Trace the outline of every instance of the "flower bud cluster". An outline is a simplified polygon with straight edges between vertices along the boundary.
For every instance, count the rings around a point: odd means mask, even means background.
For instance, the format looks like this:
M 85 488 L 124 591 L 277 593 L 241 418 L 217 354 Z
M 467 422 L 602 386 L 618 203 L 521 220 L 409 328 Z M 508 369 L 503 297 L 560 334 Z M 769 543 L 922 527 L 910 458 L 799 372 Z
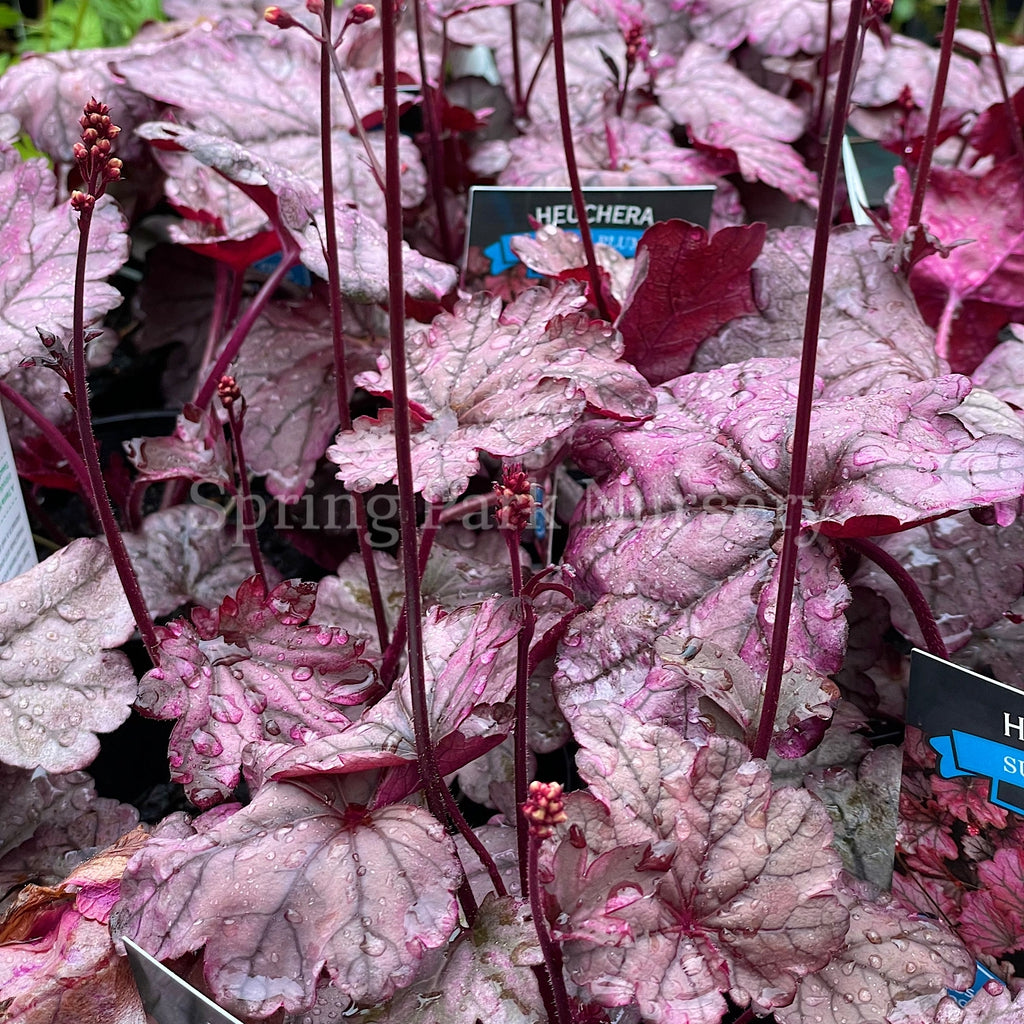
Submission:
M 228 409 L 241 399 L 241 392 L 235 378 L 229 375 L 225 375 L 220 378 L 217 387 L 218 397 L 224 407 Z
M 526 529 L 537 506 L 532 494 L 529 478 L 519 465 L 505 465 L 503 469 L 501 482 L 493 486 L 498 499 L 495 515 L 498 527 L 520 533 Z
M 536 780 L 529 785 L 527 801 L 522 805 L 522 811 L 529 824 L 529 832 L 532 837 L 543 839 L 553 835 L 554 826 L 567 821 L 562 794 L 563 789 L 560 783 L 547 783 Z
M 111 155 L 113 141 L 122 130 L 112 122 L 108 106 L 93 98 L 85 105 L 83 115 L 78 122 L 82 129 L 80 140 L 73 145 L 73 155 L 83 182 L 83 187 L 73 192 L 71 198 L 71 207 L 78 212 L 91 209 L 110 183 L 121 180 L 123 161 Z

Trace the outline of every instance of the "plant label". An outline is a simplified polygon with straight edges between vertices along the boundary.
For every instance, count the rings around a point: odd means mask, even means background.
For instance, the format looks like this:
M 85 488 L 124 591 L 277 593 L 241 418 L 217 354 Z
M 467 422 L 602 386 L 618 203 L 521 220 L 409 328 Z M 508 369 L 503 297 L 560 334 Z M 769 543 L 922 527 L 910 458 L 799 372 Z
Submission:
M 978 776 L 990 781 L 989 800 L 999 806 L 1024 815 L 1024 692 L 921 651 L 913 650 L 906 723 L 919 727 L 938 756 L 937 772 L 942 777 Z
M 966 1006 L 975 995 L 987 984 L 994 981 L 1001 985 L 1006 984 L 993 974 L 979 962 L 976 962 L 976 973 L 973 983 L 967 990 L 959 991 L 952 989 L 946 989 L 947 993 L 961 1007 Z
M 511 248 L 511 239 L 517 235 L 533 233 L 537 224 L 548 224 L 578 233 L 578 221 L 569 188 L 475 186 L 470 189 L 465 266 L 473 273 L 480 273 L 476 265 L 481 255 L 490 261 L 490 274 L 501 274 L 520 262 Z M 646 229 L 657 222 L 677 217 L 708 228 L 715 187 L 711 185 L 638 188 L 595 187 L 583 190 L 588 221 L 594 243 L 608 245 L 627 258 L 634 258 L 639 240 Z
M 220 1008 L 206 996 L 191 986 L 129 939 L 123 938 L 132 971 L 146 1012 L 158 1024 L 242 1024 L 237 1018 Z
M 13 455 L 3 416 L 0 411 L 0 583 L 6 582 L 35 565 L 37 561 L 34 545 L 23 499 L 20 489 Z

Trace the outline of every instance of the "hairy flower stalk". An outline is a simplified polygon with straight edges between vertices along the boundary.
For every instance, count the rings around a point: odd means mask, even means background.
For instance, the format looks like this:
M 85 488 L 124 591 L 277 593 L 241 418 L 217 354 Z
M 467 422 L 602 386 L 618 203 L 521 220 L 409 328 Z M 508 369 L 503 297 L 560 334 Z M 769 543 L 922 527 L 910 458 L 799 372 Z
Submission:
M 523 583 L 520 559 L 520 540 L 534 513 L 536 505 L 528 478 L 519 465 L 505 465 L 503 469 L 501 482 L 494 485 L 497 501 L 495 519 L 509 551 L 513 597 L 521 601 L 523 608 L 523 622 L 517 637 L 517 656 L 515 690 L 514 763 L 514 800 L 520 808 L 526 803 L 528 794 L 528 752 L 527 735 L 529 652 L 534 630 L 535 618 L 531 601 L 523 598 Z M 517 825 L 517 842 L 521 888 L 525 897 L 530 893 L 530 879 L 528 873 L 528 846 L 526 820 L 518 820 Z
M 109 107 L 93 98 L 85 105 L 80 124 L 82 128 L 81 141 L 75 143 L 73 152 L 82 180 L 81 188 L 72 192 L 71 208 L 79 213 L 79 241 L 75 273 L 73 307 L 71 396 L 89 483 L 88 495 L 102 528 L 119 578 L 148 653 L 154 665 L 158 665 L 158 645 L 155 629 L 113 511 L 102 474 L 97 444 L 93 433 L 86 370 L 84 308 L 85 277 L 90 231 L 95 204 L 105 193 L 109 184 L 120 179 L 122 165 L 119 159 L 111 155 L 112 144 L 121 129 L 110 121 Z
M 221 378 L 218 387 L 218 397 L 227 414 L 229 427 L 241 497 L 240 511 L 244 532 L 253 562 L 255 572 L 266 582 L 265 569 L 258 541 L 252 503 L 252 498 L 242 440 L 242 433 L 245 411 L 245 401 L 234 377 L 226 375 Z
M 564 152 L 572 197 L 585 256 L 594 303 L 601 317 L 606 320 L 611 320 L 603 292 L 576 161 L 570 118 L 564 56 L 563 0 L 551 0 L 552 38 L 554 55 L 559 116 Z
M 998 50 L 997 39 L 993 23 L 990 0 L 980 0 L 980 7 L 991 50 L 991 55 L 1009 125 L 1012 140 L 1017 157 L 1024 166 L 1024 139 L 1021 126 L 1014 103 L 1008 90 L 1003 62 Z
M 336 401 L 341 430 L 350 430 L 352 426 L 350 406 L 351 386 L 347 364 L 347 356 L 342 316 L 343 308 L 338 261 L 338 247 L 334 183 L 334 168 L 331 129 L 332 123 L 330 38 L 333 7 L 315 1 L 322 20 L 324 38 L 321 42 L 320 98 L 321 165 L 323 185 L 326 237 L 325 260 L 328 272 L 329 305 L 335 368 Z M 388 630 L 383 600 L 370 541 L 369 527 L 364 495 L 357 495 L 353 505 L 359 550 L 371 599 L 380 650 L 386 651 L 388 643 Z
M 752 752 L 755 757 L 766 758 L 771 742 L 779 701 L 791 617 L 806 478 L 817 349 L 823 302 L 827 253 L 846 116 L 852 90 L 866 0 L 852 0 L 842 52 L 834 106 L 826 151 L 816 223 L 803 338 L 784 534 L 779 562 L 778 592 L 760 720 Z
M 563 975 L 561 953 L 549 934 L 544 913 L 542 891 L 538 875 L 538 855 L 540 843 L 554 833 L 554 826 L 567 821 L 560 783 L 547 783 L 536 780 L 530 784 L 526 800 L 519 804 L 522 818 L 528 825 L 528 852 L 527 869 L 531 883 L 529 887 L 529 900 L 533 919 L 543 957 L 553 1003 L 549 1008 L 550 1024 L 572 1024 L 573 1017 Z

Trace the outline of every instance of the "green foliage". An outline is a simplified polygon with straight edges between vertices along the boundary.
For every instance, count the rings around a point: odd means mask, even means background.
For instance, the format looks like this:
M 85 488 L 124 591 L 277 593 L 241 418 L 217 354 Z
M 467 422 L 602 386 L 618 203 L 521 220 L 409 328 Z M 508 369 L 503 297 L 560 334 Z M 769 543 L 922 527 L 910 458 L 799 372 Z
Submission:
M 946 7 L 945 0 L 894 0 L 891 24 L 898 31 L 913 35 L 928 42 L 933 42 L 941 31 Z M 1024 30 L 1024 18 L 1019 0 L 990 0 L 993 24 L 999 38 L 1005 41 L 1018 42 Z M 979 0 L 961 0 L 958 23 L 962 27 L 983 30 L 984 24 Z
M 129 42 L 145 22 L 152 20 L 163 20 L 161 0 L 41 0 L 38 18 L 25 17 L 16 5 L 0 8 L 0 72 L 19 55 L 30 52 L 48 52 L 65 49 L 79 49 L 116 46 Z

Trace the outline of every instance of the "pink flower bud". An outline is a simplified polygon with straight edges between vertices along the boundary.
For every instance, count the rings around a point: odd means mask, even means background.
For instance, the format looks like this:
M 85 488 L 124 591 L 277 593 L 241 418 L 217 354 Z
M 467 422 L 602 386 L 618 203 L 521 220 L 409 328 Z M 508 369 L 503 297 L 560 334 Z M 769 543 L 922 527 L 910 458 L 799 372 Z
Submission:
M 288 13 L 277 6 L 268 6 L 264 12 L 264 20 L 268 23 L 280 29 L 287 29 L 293 27 L 296 23 L 294 18 Z
M 376 9 L 372 4 L 362 3 L 358 3 L 350 13 L 347 20 L 349 24 L 353 24 L 357 25 L 362 24 L 376 17 Z
M 324 4 L 323 0 L 306 0 L 306 8 L 309 13 L 318 16 L 322 14 L 324 10 Z
M 95 203 L 95 196 L 76 190 L 71 193 L 70 204 L 72 209 L 79 212 L 92 209 Z

